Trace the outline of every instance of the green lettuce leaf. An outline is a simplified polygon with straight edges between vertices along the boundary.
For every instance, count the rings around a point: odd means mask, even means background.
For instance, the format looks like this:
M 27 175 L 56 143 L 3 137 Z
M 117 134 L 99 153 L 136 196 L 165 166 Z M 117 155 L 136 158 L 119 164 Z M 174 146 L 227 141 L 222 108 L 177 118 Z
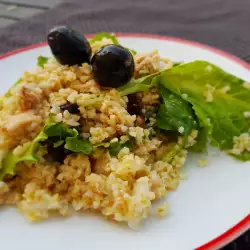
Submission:
M 47 57 L 39 56 L 37 59 L 37 65 L 43 68 L 46 63 L 47 63 L 49 58 Z
M 107 148 L 111 145 L 110 144 L 109 142 L 104 142 L 102 143 L 96 144 L 95 147 L 97 148 L 102 147 Z
M 55 148 L 59 147 L 64 144 L 64 140 L 60 140 L 56 142 L 53 144 L 54 149 Z
M 229 153 L 230 155 L 239 160 L 244 161 L 249 161 L 250 159 L 250 152 L 246 151 L 245 151 L 239 155 L 237 155 Z
M 164 104 L 161 104 L 157 113 L 156 118 L 156 126 L 161 129 L 166 130 L 170 130 L 168 131 L 174 130 L 172 126 L 169 123 L 167 119 L 167 117 L 165 117 L 165 113 L 167 113 L 166 109 Z
M 20 84 L 21 82 L 22 84 L 22 78 L 21 78 L 17 80 L 12 86 L 5 94 L 5 95 L 3 96 L 7 98 L 11 96 L 11 89 L 16 86 Z
M 113 44 L 118 45 L 120 45 L 115 35 L 111 33 L 105 32 L 100 32 L 102 33 L 97 33 L 93 38 L 89 40 L 89 43 L 92 44 L 95 42 L 100 41 L 105 38 L 110 39 L 112 40 Z M 128 50 L 134 55 L 136 54 L 136 51 L 132 49 L 128 48 L 122 46 Z
M 82 152 L 88 154 L 93 154 L 93 147 L 89 141 L 88 140 L 84 140 L 79 137 L 79 133 L 77 129 L 73 127 L 69 127 L 62 123 L 52 123 L 48 125 L 47 125 L 44 130 L 45 134 L 50 138 L 54 140 L 53 148 L 54 147 L 55 148 L 60 146 L 64 144 L 64 147 L 69 150 L 73 152 Z
M 184 63 L 182 62 L 178 62 L 180 61 L 176 62 L 173 62 L 173 67 L 179 66 L 180 65 Z
M 2 99 L 7 98 L 11 97 L 11 89 L 16 86 L 20 84 L 21 82 L 22 84 L 22 78 L 21 78 L 17 80 L 11 87 L 0 99 L 0 105 L 2 105 L 4 100 Z M 0 168 L 1 170 L 1 166 L 0 164 Z
M 35 162 L 38 160 L 35 154 L 39 146 L 39 142 L 46 140 L 48 138 L 46 134 L 42 131 L 32 142 L 31 144 L 23 155 L 19 156 L 14 155 L 13 152 L 13 151 L 8 152 L 8 153 L 3 160 L 1 164 L 0 173 L 0 180 L 2 180 L 5 176 L 6 175 L 13 175 L 15 174 L 16 166 L 18 163 L 26 161 L 31 162 Z
M 24 161 L 36 161 L 37 159 L 31 154 L 29 152 L 24 154 L 23 156 L 16 156 L 12 153 L 14 152 L 9 152 L 3 160 L 2 163 L 2 167 L 0 171 L 0 180 L 2 180 L 3 179 L 5 175 L 10 174 L 8 175 L 13 175 L 15 174 L 16 164 L 17 164 Z
M 81 152 L 87 154 L 93 154 L 94 152 L 92 144 L 87 140 L 85 140 L 75 137 L 70 137 L 66 138 L 65 148 L 73 152 Z
M 100 32 L 102 33 L 97 33 L 93 38 L 89 40 L 89 43 L 92 44 L 95 42 L 100 41 L 105 38 L 112 40 L 113 44 L 119 45 L 119 43 L 115 35 L 107 32 Z
M 142 92 L 147 91 L 153 87 L 158 85 L 160 81 L 160 73 L 154 73 L 156 74 L 151 74 L 151 75 L 136 79 L 133 79 L 128 83 L 118 88 L 117 90 L 120 92 L 121 96 L 123 96 L 139 92 Z
M 156 126 L 161 129 L 175 131 L 177 131 L 185 135 L 189 134 L 192 130 L 192 129 L 196 127 L 197 123 L 196 119 L 193 112 L 191 105 L 180 97 L 167 89 L 163 87 L 160 88 L 160 93 L 163 104 L 161 104 L 158 112 L 156 118 Z M 180 131 L 180 128 L 183 128 L 183 131 Z
M 187 136 L 184 136 L 182 137 L 183 139 L 177 142 L 173 142 L 169 144 L 170 149 L 171 148 L 167 154 L 165 155 L 163 159 L 161 159 L 161 160 L 169 163 L 174 157 L 175 156 L 184 148 L 187 140 Z
M 93 154 L 93 147 L 89 141 L 80 139 L 78 131 L 74 128 L 70 128 L 62 123 L 54 123 L 51 118 L 45 125 L 41 132 L 37 136 L 32 142 L 23 155 L 19 156 L 14 155 L 12 150 L 8 153 L 1 163 L 0 168 L 0 180 L 4 179 L 4 176 L 8 174 L 14 176 L 16 168 L 16 164 L 26 161 L 35 162 L 39 159 L 36 156 L 37 149 L 41 146 L 40 142 L 45 142 L 46 140 L 51 139 L 54 141 L 53 146 L 55 148 L 59 147 L 64 144 L 65 148 L 73 152 L 82 152 L 88 154 Z
M 244 118 L 244 112 L 250 112 L 250 91 L 242 86 L 245 81 L 224 71 L 218 67 L 210 63 L 203 61 L 196 61 L 191 63 L 181 64 L 170 69 L 165 70 L 158 74 L 151 75 L 146 77 L 134 80 L 123 86 L 118 89 L 122 95 L 126 95 L 147 90 L 159 84 L 163 86 L 172 92 L 181 97 L 185 96 L 185 100 L 191 104 L 199 121 L 200 127 L 204 127 L 206 132 L 203 132 L 194 150 L 198 150 L 197 147 L 201 149 L 205 150 L 205 138 L 210 137 L 212 146 L 216 146 L 223 150 L 227 150 L 233 148 L 233 137 L 249 131 L 250 125 L 250 119 Z M 214 88 L 212 102 L 205 102 L 204 94 L 208 85 Z M 235 157 L 241 160 L 250 160 L 250 153 L 244 152 L 243 154 Z M 230 88 L 228 92 L 222 92 L 225 87 Z M 169 129 L 169 124 L 164 128 Z M 161 115 L 158 119 L 164 119 Z
M 60 122 L 61 123 L 55 123 L 53 122 L 47 125 L 46 125 L 44 130 L 45 134 L 49 137 L 57 137 L 60 139 L 57 141 L 64 140 L 68 137 L 75 137 L 78 135 L 78 131 L 74 128 L 67 127 L 67 126 Z
M 198 134 L 197 139 L 196 137 L 196 142 L 193 146 L 188 148 L 189 151 L 194 152 L 198 152 L 196 153 L 202 152 L 206 152 L 207 149 L 208 135 L 207 129 L 203 127 L 204 128 L 200 128 Z
M 191 63 L 180 65 L 168 70 L 161 72 L 160 83 L 162 85 L 177 95 L 181 96 L 186 95 L 186 100 L 192 104 L 193 109 L 199 120 L 200 126 L 207 129 L 212 145 L 219 147 L 222 150 L 231 149 L 233 145 L 233 137 L 249 131 L 250 125 L 250 120 L 244 117 L 244 112 L 250 111 L 250 92 L 243 87 L 243 80 L 225 72 L 221 69 L 214 65 L 204 61 L 196 61 Z M 208 84 L 214 88 L 215 88 L 212 102 L 205 102 L 204 93 Z M 226 93 L 221 90 L 225 87 L 229 87 L 231 89 Z
M 122 149 L 126 147 L 130 149 L 130 150 L 134 148 L 136 144 L 134 139 L 132 138 L 129 139 L 129 140 L 124 143 L 118 142 L 116 142 L 110 143 L 109 150 L 109 154 L 114 157 L 118 155 L 118 154 Z

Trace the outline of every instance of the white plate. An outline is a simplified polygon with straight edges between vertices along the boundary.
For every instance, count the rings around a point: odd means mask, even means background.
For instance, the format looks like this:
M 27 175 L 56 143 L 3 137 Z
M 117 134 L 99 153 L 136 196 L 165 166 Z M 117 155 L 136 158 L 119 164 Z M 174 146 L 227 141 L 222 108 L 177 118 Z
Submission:
M 188 176 L 187 180 L 182 181 L 177 191 L 171 193 L 167 199 L 171 206 L 171 212 L 169 216 L 161 219 L 153 217 L 149 218 L 141 228 L 139 232 L 135 232 L 129 229 L 107 221 L 99 216 L 87 213 L 65 219 L 54 219 L 36 224 L 31 224 L 13 208 L 0 209 L 0 225 L 1 247 L 10 250 L 14 249 L 37 250 L 54 249 L 52 250 L 95 249 L 109 250 L 113 249 L 126 250 L 142 249 L 146 250 L 157 249 L 183 250 L 196 249 L 202 250 L 209 249 L 216 249 L 232 240 L 250 227 L 250 163 L 241 163 L 218 151 L 209 150 L 209 166 L 201 169 L 196 167 L 197 160 L 201 155 L 190 155 L 185 168 Z M 146 52 L 157 48 L 161 55 L 177 61 L 192 61 L 197 59 L 206 60 L 219 66 L 231 73 L 250 82 L 250 66 L 246 63 L 235 57 L 207 46 L 192 42 L 167 37 L 144 35 L 119 34 L 119 40 L 124 46 L 132 48 L 139 52 Z M 40 44 L 4 55 L 0 59 L 0 73 L 1 79 L 0 92 L 4 93 L 22 74 L 24 70 L 32 70 L 36 64 L 36 59 L 38 55 L 51 56 L 50 51 L 46 44 Z

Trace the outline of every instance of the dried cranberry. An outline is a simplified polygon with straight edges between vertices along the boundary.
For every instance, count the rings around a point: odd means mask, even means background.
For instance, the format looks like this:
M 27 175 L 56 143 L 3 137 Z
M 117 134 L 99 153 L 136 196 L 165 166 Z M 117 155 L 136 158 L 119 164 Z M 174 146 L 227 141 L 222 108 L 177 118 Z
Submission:
M 58 162 L 62 164 L 63 164 L 64 160 L 67 156 L 68 155 L 72 153 L 72 152 L 64 148 L 64 145 L 61 146 L 56 148 L 52 147 L 54 146 L 49 146 L 47 149 L 48 153 L 45 155 L 45 159 L 52 162 Z
M 131 94 L 127 96 L 128 98 L 127 110 L 130 115 L 140 115 L 141 113 L 142 106 L 141 99 L 137 94 Z
M 72 104 L 69 102 L 68 102 L 65 104 L 60 106 L 61 111 L 63 111 L 67 110 L 69 113 L 74 114 L 78 114 L 80 112 L 78 108 L 80 107 L 76 104 Z

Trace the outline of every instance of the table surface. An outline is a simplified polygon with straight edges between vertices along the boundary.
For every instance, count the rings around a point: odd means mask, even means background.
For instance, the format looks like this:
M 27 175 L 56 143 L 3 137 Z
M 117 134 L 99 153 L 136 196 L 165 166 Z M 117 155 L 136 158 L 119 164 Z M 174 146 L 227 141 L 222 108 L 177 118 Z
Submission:
M 28 18 L 43 12 L 50 8 L 54 7 L 56 4 L 60 2 L 60 0 L 8 0 L 0 1 L 0 28 L 2 28 L 19 21 L 24 18 Z

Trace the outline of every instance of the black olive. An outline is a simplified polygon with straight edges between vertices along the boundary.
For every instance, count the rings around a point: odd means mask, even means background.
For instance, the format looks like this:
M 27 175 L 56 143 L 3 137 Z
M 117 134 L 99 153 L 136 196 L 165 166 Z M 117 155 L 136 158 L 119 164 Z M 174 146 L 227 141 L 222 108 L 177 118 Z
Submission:
M 47 37 L 48 43 L 50 47 L 53 54 L 59 63 L 63 65 L 70 65 L 68 66 L 76 65 L 80 65 L 83 63 L 89 63 L 91 55 L 91 48 L 89 43 L 85 37 L 79 33 L 65 26 L 61 26 L 51 29 Z
M 63 163 L 65 158 L 68 157 L 66 156 L 72 153 L 72 152 L 64 148 L 64 145 L 59 146 L 61 147 L 54 148 L 53 146 L 49 146 L 47 149 L 48 153 L 45 156 L 45 158 L 47 161 Z
M 92 71 L 95 79 L 100 85 L 107 87 L 118 87 L 128 82 L 132 77 L 134 73 L 134 60 L 132 54 L 126 49 L 118 45 L 107 45 L 98 50 L 97 52 L 92 58 L 91 63 L 92 67 Z
M 68 102 L 65 104 L 60 106 L 61 111 L 65 111 L 66 110 L 70 113 L 72 114 L 76 114 L 80 113 L 79 108 L 78 110 L 79 106 L 76 104 L 72 104 L 69 102 Z
M 141 113 L 142 105 L 142 101 L 140 97 L 135 93 L 136 94 L 131 94 L 127 96 L 128 98 L 127 110 L 130 115 L 140 115 Z

